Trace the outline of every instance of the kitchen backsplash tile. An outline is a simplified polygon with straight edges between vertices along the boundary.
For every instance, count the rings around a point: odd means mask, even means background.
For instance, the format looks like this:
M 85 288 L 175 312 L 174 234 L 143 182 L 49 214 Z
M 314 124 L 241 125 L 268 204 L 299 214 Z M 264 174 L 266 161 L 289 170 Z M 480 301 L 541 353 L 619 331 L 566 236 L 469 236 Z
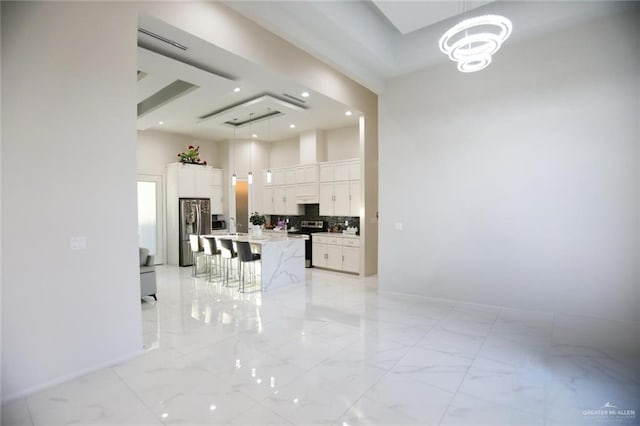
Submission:
M 348 227 L 357 227 L 360 231 L 359 217 L 343 216 L 320 216 L 319 211 L 319 204 L 306 204 L 304 210 L 304 216 L 287 216 L 271 215 L 268 223 L 275 224 L 280 220 L 284 220 L 289 219 L 289 227 L 300 228 L 300 222 L 304 220 L 321 220 L 325 222 L 325 230 L 329 232 L 333 229 L 335 229 L 340 232 Z M 348 226 L 346 223 L 348 220 Z

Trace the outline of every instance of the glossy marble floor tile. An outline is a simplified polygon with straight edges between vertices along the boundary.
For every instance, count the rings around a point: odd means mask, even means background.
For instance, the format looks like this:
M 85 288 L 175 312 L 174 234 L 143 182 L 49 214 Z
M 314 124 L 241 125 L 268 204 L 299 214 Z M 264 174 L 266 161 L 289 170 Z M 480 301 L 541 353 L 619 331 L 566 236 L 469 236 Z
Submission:
M 627 353 L 551 343 L 555 324 L 551 314 L 432 301 L 377 292 L 377 280 L 313 269 L 306 271 L 306 282 L 261 293 L 239 294 L 236 290 L 190 276 L 191 268 L 158 267 L 158 302 L 146 298 L 142 303 L 143 355 L 2 406 L 2 425 L 66 425 L 77 424 L 108 425 L 458 425 L 640 425 L 640 358 Z M 598 414 L 613 407 L 622 414 L 614 416 Z

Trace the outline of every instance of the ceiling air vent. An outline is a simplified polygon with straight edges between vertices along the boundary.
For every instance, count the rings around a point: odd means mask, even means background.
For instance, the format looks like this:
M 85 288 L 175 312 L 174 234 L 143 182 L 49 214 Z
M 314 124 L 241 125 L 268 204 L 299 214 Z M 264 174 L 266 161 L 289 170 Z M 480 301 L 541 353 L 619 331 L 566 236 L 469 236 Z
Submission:
M 298 105 L 287 100 L 282 99 L 270 94 L 263 94 L 256 97 L 233 104 L 226 107 L 209 113 L 199 117 L 200 121 L 199 124 L 210 126 L 217 126 L 219 125 L 237 128 L 261 121 L 292 113 L 304 111 L 306 107 Z
M 199 86 L 181 80 L 177 80 L 137 104 L 137 116 L 139 118 L 168 103 L 198 88 Z
M 154 38 L 158 40 L 171 45 L 185 51 L 189 48 L 175 41 L 169 39 L 157 34 L 143 28 L 139 27 L 138 32 Z
M 269 110 L 268 112 L 254 116 L 250 114 L 247 119 L 239 120 L 236 117 L 232 120 L 228 120 L 223 123 L 225 125 L 239 128 L 254 123 L 262 121 L 266 119 L 271 118 L 282 115 L 284 114 L 280 111 L 274 110 Z

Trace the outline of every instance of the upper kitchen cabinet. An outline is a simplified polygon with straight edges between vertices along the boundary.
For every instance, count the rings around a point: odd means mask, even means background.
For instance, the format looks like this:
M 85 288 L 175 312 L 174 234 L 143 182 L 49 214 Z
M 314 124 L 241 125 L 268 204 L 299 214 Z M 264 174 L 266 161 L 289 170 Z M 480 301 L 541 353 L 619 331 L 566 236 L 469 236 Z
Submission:
M 184 164 L 182 163 L 172 163 L 167 165 L 167 202 L 174 202 L 169 198 L 206 198 L 211 200 L 211 214 L 223 214 L 222 181 L 222 171 L 209 166 Z
M 297 188 L 296 199 L 298 204 L 303 204 L 318 203 L 318 164 L 311 164 L 309 165 L 304 165 L 296 167 L 296 182 Z
M 359 216 L 361 207 L 360 184 L 360 160 L 343 161 L 324 163 L 320 164 L 319 169 L 320 180 L 319 193 L 320 215 L 327 216 Z
M 312 164 L 310 165 L 297 166 L 295 170 L 296 174 L 296 181 L 295 183 L 299 184 L 318 183 L 318 164 Z
M 336 181 L 359 180 L 360 178 L 360 160 L 353 160 L 332 162 L 320 164 L 319 168 L 320 182 L 332 182 Z

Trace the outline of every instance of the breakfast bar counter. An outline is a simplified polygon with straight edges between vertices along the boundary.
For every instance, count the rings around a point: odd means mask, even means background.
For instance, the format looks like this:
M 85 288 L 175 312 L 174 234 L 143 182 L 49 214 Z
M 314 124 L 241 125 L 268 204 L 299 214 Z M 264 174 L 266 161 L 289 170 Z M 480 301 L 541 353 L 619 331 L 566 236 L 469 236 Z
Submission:
M 233 241 L 248 241 L 254 251 L 260 253 L 261 284 L 262 290 L 268 290 L 277 287 L 305 281 L 305 241 L 309 237 L 305 235 L 288 235 L 284 232 L 264 232 L 260 238 L 245 234 L 217 234 L 203 235 L 204 238 L 229 239 Z

